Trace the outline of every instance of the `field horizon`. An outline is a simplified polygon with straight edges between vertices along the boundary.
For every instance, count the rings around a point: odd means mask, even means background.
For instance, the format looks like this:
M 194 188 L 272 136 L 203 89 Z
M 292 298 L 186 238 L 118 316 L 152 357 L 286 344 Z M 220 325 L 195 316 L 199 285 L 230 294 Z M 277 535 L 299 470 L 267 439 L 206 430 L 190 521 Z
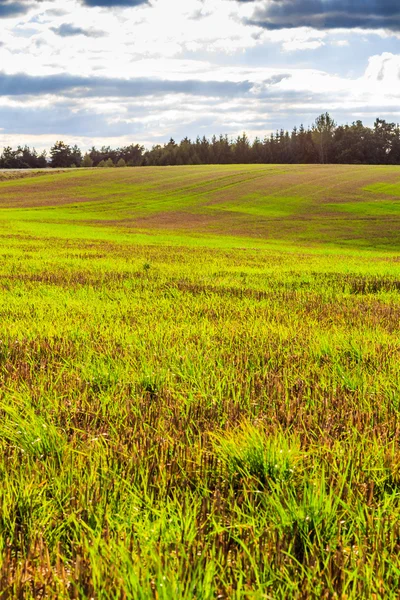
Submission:
M 0 589 L 2 598 L 212 600 L 397 598 L 400 585 L 400 168 L 338 165 L 215 165 L 206 166 L 87 169 L 0 177 L 0 473 Z

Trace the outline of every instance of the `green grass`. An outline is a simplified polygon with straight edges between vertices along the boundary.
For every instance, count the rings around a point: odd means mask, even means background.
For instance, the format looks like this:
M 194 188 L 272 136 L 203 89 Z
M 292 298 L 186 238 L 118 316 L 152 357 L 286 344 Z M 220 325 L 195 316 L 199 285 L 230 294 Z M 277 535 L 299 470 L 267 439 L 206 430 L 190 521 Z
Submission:
M 122 169 L 108 169 L 100 176 L 95 169 L 53 173 L 0 182 L 0 227 L 25 235 L 105 240 L 132 243 L 147 243 L 151 234 L 151 243 L 197 244 L 202 237 L 204 246 L 226 242 L 227 248 L 239 243 L 248 247 L 277 245 L 313 247 L 332 245 L 336 247 L 399 251 L 400 247 L 399 236 L 400 219 L 397 208 L 398 167 L 300 166 L 230 165 L 216 166 Z
M 392 215 L 396 218 L 399 213 L 400 205 L 400 200 L 387 202 L 386 200 L 376 199 L 374 201 L 370 201 L 351 203 L 351 202 L 340 204 L 327 204 L 326 206 L 334 211 L 351 213 L 358 216 L 364 216 L 368 218 L 381 217 Z
M 257 165 L 75 171 L 0 183 L 0 476 L 0 588 L 4 597 L 131 599 L 397 598 L 400 581 L 400 337 L 399 213 L 394 200 L 365 189 L 375 183 L 393 185 L 400 180 L 398 167 L 267 167 Z M 391 206 L 374 216 L 373 205 Z
M 385 183 L 378 183 L 372 184 L 366 187 L 365 190 L 372 193 L 376 195 L 383 194 L 392 196 L 396 197 L 400 197 L 400 182 L 397 182 L 393 184 Z
M 224 202 L 222 205 L 214 205 L 213 208 L 230 212 L 237 212 L 249 215 L 254 215 L 264 217 L 279 218 L 289 216 L 297 212 L 301 213 L 302 205 L 307 204 L 307 200 L 300 197 L 274 196 L 267 196 L 260 193 L 258 194 L 250 194 L 247 196 L 240 196 L 235 203 Z

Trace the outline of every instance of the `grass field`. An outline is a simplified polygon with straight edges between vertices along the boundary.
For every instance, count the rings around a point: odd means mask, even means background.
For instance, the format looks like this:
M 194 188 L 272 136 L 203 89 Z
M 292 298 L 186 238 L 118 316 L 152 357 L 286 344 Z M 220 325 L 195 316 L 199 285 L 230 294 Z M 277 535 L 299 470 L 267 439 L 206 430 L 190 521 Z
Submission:
M 397 598 L 400 582 L 400 167 L 351 166 L 235 166 L 215 166 L 79 170 L 0 180 L 0 413 L 0 514 L 0 598 L 174 599 Z

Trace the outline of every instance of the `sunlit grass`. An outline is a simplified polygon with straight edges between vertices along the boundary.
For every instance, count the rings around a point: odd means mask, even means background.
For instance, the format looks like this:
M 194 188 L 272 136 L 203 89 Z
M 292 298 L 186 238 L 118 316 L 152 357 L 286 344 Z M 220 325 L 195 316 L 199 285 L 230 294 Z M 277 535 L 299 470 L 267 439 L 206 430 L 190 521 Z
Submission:
M 400 380 L 400 267 L 395 236 L 374 247 L 375 234 L 338 242 L 330 235 L 312 239 L 313 219 L 308 236 L 300 245 L 278 227 L 270 237 L 234 234 L 228 225 L 223 232 L 148 227 L 128 228 L 126 223 L 93 224 L 93 201 L 41 207 L 17 205 L 26 193 L 31 200 L 29 179 L 16 183 L 15 207 L 1 209 L 0 230 L 0 452 L 0 523 L 1 589 L 5 597 L 187 599 L 246 598 L 395 598 L 399 588 L 400 456 L 399 448 Z M 103 172 L 43 175 L 51 183 L 97 177 L 98 191 L 107 179 Z M 325 226 L 356 231 L 357 219 L 348 214 L 345 222 L 326 215 Z M 183 176 L 189 189 L 191 170 L 165 170 L 171 189 Z M 147 185 L 165 171 L 149 170 Z M 206 166 L 192 176 L 211 176 Z M 195 211 L 223 212 L 198 205 Z M 379 182 L 387 171 L 376 170 Z M 225 171 L 237 176 L 237 166 Z M 57 194 L 67 193 L 61 184 Z

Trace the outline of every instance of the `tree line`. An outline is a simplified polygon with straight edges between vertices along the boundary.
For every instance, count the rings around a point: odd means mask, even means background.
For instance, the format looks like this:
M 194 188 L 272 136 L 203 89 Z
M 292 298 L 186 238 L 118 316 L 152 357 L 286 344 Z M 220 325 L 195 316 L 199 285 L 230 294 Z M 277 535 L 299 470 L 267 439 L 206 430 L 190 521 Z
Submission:
M 311 127 L 305 129 L 303 125 L 289 132 L 281 129 L 263 139 L 257 137 L 251 142 L 246 133 L 230 139 L 227 135 L 213 136 L 210 140 L 204 136 L 192 140 L 186 137 L 178 143 L 171 138 L 169 142 L 162 145 L 155 145 L 149 151 L 137 143 L 114 149 L 106 145 L 98 149 L 94 147 L 84 154 L 76 145 L 71 146 L 61 141 L 56 142 L 48 155 L 45 151 L 39 154 L 34 149 L 20 146 L 15 150 L 10 147 L 4 148 L 0 158 L 0 168 L 6 169 L 43 168 L 153 166 L 176 165 L 269 163 L 274 164 L 325 163 L 350 164 L 400 164 L 400 125 L 378 118 L 372 127 L 365 126 L 360 120 L 344 125 L 337 125 L 327 112 L 317 118 Z

